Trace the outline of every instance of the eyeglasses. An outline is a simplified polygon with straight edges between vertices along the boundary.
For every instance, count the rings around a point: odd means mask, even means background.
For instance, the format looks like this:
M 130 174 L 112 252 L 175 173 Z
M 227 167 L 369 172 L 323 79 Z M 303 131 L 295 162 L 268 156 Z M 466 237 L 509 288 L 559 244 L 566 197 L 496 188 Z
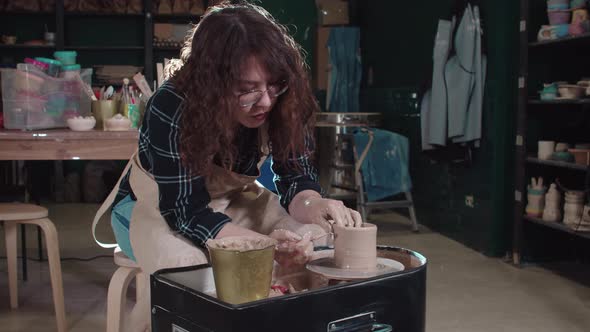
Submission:
M 278 97 L 287 91 L 288 87 L 287 83 L 285 81 L 278 83 L 267 86 L 269 87 L 265 90 L 255 90 L 244 93 L 238 95 L 239 107 L 250 107 L 258 103 L 262 98 L 265 92 L 268 93 L 270 98 L 276 98 Z

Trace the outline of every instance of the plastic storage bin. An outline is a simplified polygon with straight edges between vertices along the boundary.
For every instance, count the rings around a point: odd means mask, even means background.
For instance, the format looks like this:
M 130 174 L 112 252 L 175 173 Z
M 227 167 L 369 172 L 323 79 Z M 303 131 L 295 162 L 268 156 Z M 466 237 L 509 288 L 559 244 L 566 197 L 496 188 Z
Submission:
M 23 129 L 30 130 L 67 127 L 67 119 L 76 116 L 85 116 L 90 115 L 90 99 L 83 91 L 79 79 L 57 78 L 46 75 L 37 70 L 27 70 L 28 66 L 20 66 L 21 69 L 2 69 L 2 80 L 1 84 L 3 100 L 4 127 L 10 129 Z M 92 69 L 83 69 L 80 74 L 83 81 L 90 85 Z

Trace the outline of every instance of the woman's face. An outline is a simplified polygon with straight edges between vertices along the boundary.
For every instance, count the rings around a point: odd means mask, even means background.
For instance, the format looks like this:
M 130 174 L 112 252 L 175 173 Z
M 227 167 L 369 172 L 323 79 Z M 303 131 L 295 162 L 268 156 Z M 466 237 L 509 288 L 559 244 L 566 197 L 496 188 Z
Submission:
M 246 64 L 237 85 L 234 89 L 234 94 L 238 100 L 238 109 L 233 113 L 235 121 L 248 128 L 258 128 L 266 121 L 269 113 L 276 103 L 278 97 L 276 94 L 284 89 L 276 82 L 272 82 L 269 74 L 255 57 L 251 57 Z

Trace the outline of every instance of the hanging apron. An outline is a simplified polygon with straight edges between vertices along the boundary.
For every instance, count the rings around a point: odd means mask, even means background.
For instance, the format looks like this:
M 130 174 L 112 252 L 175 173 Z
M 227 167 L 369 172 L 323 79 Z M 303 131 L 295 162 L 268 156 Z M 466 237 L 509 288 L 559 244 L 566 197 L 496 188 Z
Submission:
M 93 222 L 93 233 L 96 242 L 103 247 L 108 248 L 116 247 L 116 244 L 106 244 L 99 242 L 94 234 L 98 220 L 111 206 L 119 189 L 121 179 L 130 170 L 129 182 L 137 200 L 131 216 L 129 233 L 131 245 L 136 261 L 144 273 L 151 274 L 160 269 L 181 267 L 204 264 L 208 261 L 205 249 L 196 246 L 182 235 L 178 234 L 169 227 L 159 210 L 159 193 L 158 186 L 152 175 L 142 167 L 138 154 L 134 153 L 117 184 L 98 211 Z M 277 195 L 259 185 L 255 181 L 258 176 L 250 176 L 236 173 L 217 166 L 213 166 L 212 174 L 206 178 L 205 183 L 211 199 L 209 206 L 216 212 L 224 213 L 230 217 L 233 223 L 262 234 L 268 234 L 277 229 L 286 229 L 301 235 L 311 231 L 313 238 L 325 233 L 319 225 L 301 224 L 295 221 L 280 204 Z M 259 142 L 261 142 L 261 157 L 257 165 L 259 170 L 269 153 L 266 125 L 259 130 Z
M 474 92 L 476 76 L 476 72 L 480 69 L 475 67 L 476 53 L 476 32 L 475 19 L 473 15 L 472 7 L 469 3 L 465 10 L 454 38 L 455 55 L 449 59 L 445 66 L 445 82 L 448 89 L 448 114 L 447 118 L 448 128 L 448 137 L 450 139 L 463 136 L 465 131 L 468 108 Z
M 482 54 L 482 37 L 483 33 L 481 25 L 479 7 L 474 5 L 473 11 L 475 30 L 475 59 L 474 63 L 475 75 L 475 82 L 474 89 L 466 115 L 464 132 L 463 136 L 453 138 L 453 142 L 458 143 L 464 143 L 473 141 L 475 147 L 479 147 L 479 142 L 481 138 L 482 130 L 483 103 L 487 65 L 487 61 L 486 56 Z
M 451 44 L 454 21 L 454 17 L 452 21 L 443 20 L 439 20 L 438 27 L 433 52 L 433 64 L 432 87 L 430 93 L 424 95 L 421 110 L 422 146 L 422 150 L 429 150 L 434 149 L 434 145 L 445 146 L 447 141 L 448 91 L 444 76 L 444 68 L 449 56 Z

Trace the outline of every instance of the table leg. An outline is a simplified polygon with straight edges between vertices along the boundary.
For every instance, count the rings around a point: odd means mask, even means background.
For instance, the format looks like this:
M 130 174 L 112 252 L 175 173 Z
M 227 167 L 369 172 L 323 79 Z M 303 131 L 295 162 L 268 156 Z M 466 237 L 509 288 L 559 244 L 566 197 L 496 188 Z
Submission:
M 26 229 L 25 224 L 21 224 L 21 251 L 22 269 L 22 273 L 23 281 L 27 281 L 28 278 L 27 273 L 27 258 L 26 237 Z

